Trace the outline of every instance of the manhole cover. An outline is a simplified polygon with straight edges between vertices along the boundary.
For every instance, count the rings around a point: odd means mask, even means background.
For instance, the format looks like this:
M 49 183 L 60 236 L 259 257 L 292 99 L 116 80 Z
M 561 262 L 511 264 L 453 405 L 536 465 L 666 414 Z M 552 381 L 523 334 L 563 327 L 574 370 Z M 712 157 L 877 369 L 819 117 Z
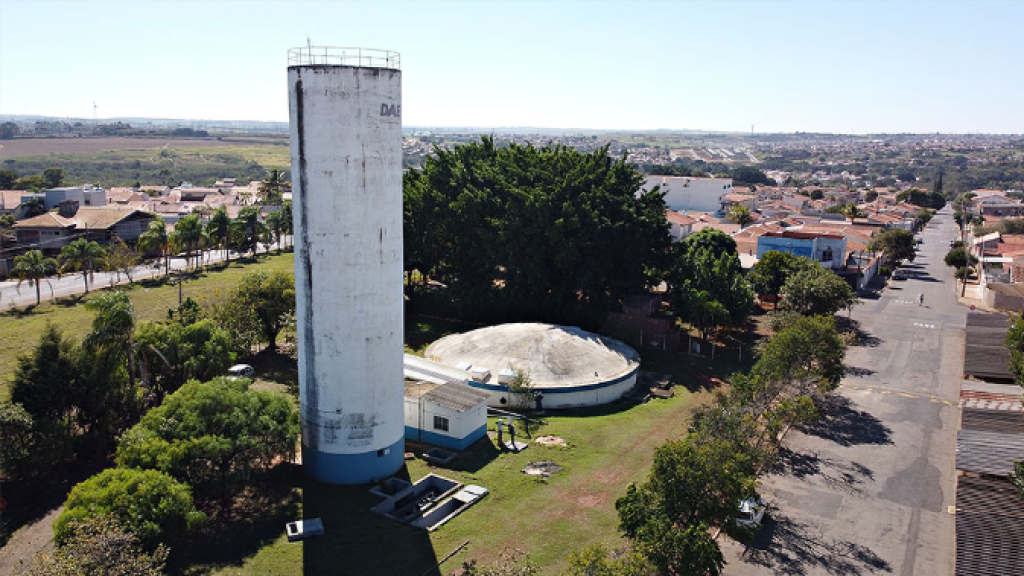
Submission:
M 531 476 L 547 478 L 561 471 L 563 468 L 551 461 L 541 461 L 539 462 L 531 462 L 521 471 L 524 473 Z

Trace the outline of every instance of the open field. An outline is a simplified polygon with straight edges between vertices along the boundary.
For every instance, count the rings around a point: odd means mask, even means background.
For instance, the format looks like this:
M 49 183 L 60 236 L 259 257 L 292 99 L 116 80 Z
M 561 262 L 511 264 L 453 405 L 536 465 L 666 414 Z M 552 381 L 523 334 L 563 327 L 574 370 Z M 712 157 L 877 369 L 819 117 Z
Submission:
M 241 183 L 263 178 L 270 169 L 277 168 L 287 173 L 290 169 L 290 150 L 285 139 L 242 139 L 238 140 L 194 139 L 177 140 L 149 138 L 97 138 L 93 139 L 43 139 L 7 141 L 0 150 L 1 166 L 21 176 L 40 174 L 48 167 L 59 167 L 65 171 L 65 182 L 69 185 L 92 183 L 107 187 L 132 185 L 137 182 L 144 184 L 176 185 L 183 180 L 200 186 L 209 185 L 222 177 L 235 177 Z
M 178 149 L 186 148 L 236 146 L 240 145 L 255 146 L 275 146 L 282 145 L 287 150 L 288 138 L 274 137 L 236 137 L 219 139 L 213 138 L 132 137 L 84 137 L 80 138 L 26 138 L 3 141 L 0 145 L 0 160 L 29 156 L 53 154 L 90 154 L 107 151 L 171 148 Z
M 39 306 L 10 310 L 0 315 L 0 401 L 7 399 L 9 382 L 13 376 L 17 356 L 32 350 L 48 322 L 58 325 L 65 334 L 80 338 L 90 330 L 93 314 L 80 304 L 102 291 L 96 289 L 87 297 L 58 298 L 56 302 L 45 302 Z M 218 265 L 209 272 L 199 272 L 187 277 L 182 289 L 183 296 L 192 298 L 203 304 L 223 299 L 246 271 L 256 268 L 290 271 L 294 269 L 294 253 L 287 252 L 281 255 L 261 256 L 257 264 L 249 260 L 235 261 L 225 268 Z M 178 306 L 178 286 L 155 279 L 118 287 L 128 293 L 135 308 L 138 322 L 165 320 L 169 308 Z

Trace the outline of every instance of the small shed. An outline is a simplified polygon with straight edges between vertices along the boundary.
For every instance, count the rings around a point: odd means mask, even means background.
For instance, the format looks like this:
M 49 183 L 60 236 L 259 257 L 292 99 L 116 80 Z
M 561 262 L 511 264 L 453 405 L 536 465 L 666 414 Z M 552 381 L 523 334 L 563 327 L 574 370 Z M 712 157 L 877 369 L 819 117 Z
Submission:
M 405 384 L 405 436 L 407 440 L 423 442 L 454 450 L 464 450 L 486 434 L 488 393 L 471 387 L 461 382 L 451 381 L 442 383 L 423 380 L 406 379 Z

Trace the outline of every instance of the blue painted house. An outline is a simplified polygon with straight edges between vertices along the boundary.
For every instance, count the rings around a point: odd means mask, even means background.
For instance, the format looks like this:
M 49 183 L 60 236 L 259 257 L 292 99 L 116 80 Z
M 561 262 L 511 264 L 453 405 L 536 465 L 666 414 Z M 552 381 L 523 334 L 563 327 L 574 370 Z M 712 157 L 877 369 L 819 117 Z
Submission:
M 758 237 L 757 248 L 757 256 L 759 260 L 765 253 L 772 250 L 807 257 L 819 262 L 823 267 L 838 269 L 844 266 L 846 259 L 846 239 L 844 235 L 824 232 L 806 232 L 785 230 L 778 232 L 768 232 Z

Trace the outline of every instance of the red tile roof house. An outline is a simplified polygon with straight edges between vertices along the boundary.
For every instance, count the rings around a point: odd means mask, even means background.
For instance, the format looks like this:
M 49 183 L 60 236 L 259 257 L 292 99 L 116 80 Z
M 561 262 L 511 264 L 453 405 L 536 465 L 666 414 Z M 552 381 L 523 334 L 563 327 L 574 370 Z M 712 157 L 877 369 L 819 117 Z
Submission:
M 106 244 L 116 236 L 127 242 L 134 242 L 143 233 L 154 218 L 153 214 L 132 209 L 125 209 L 117 207 L 79 207 L 75 201 L 66 201 L 61 203 L 57 212 L 50 212 L 17 222 L 14 226 L 18 247 L 23 250 L 40 249 L 47 255 L 57 255 L 62 248 L 78 238 L 84 238 Z

